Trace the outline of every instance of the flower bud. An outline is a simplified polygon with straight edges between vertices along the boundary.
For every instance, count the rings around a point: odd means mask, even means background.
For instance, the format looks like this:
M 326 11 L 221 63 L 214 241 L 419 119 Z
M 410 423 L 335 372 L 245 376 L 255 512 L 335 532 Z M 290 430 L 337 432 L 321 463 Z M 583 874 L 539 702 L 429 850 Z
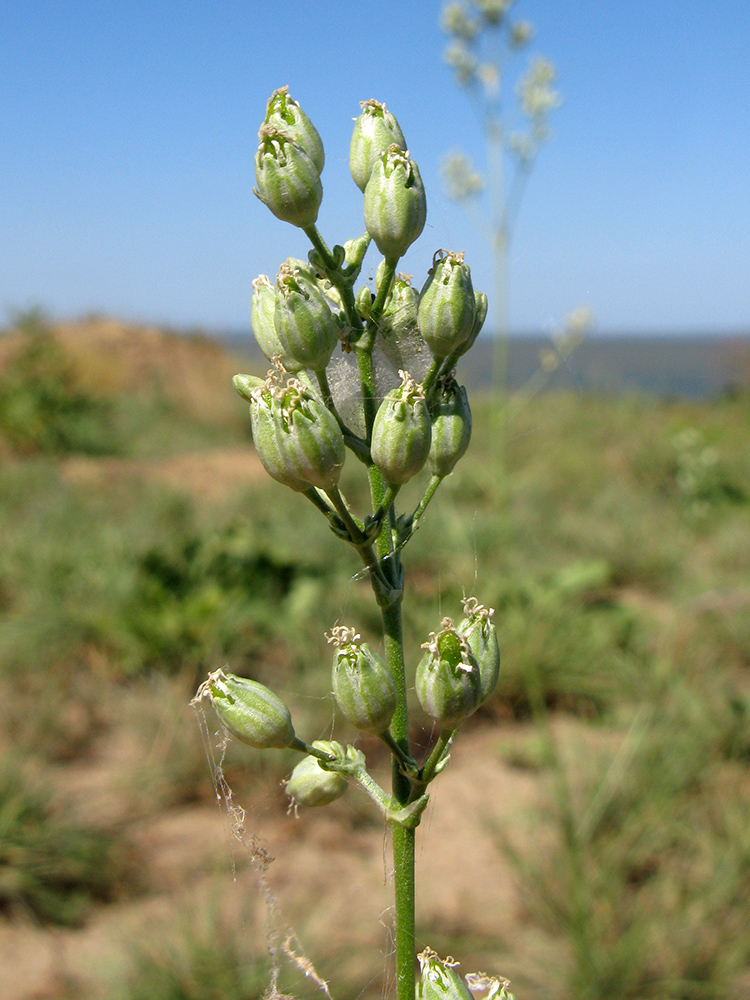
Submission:
M 463 253 L 454 253 L 438 250 L 433 259 L 433 265 L 419 299 L 419 325 L 423 338 L 436 358 L 444 358 L 451 354 L 466 341 L 471 332 L 476 313 L 475 299 L 469 267 L 463 261 Z
M 474 343 L 484 324 L 488 310 L 488 302 L 486 294 L 482 292 L 475 292 L 475 319 L 468 337 L 460 347 L 457 355 L 462 356 L 470 350 Z
M 253 390 L 250 410 L 254 443 L 262 464 L 271 477 L 297 491 L 303 492 L 312 486 L 325 490 L 337 485 L 345 455 L 345 448 L 342 434 L 336 419 L 324 405 L 303 389 L 299 382 L 292 379 L 284 386 L 271 376 L 260 388 Z
M 339 337 L 340 326 L 325 297 L 314 280 L 309 277 L 307 265 L 303 265 L 305 270 L 295 266 L 296 262 L 291 259 L 280 267 L 276 283 L 274 322 L 277 339 L 281 349 L 281 360 L 285 368 L 290 371 L 306 368 L 321 372 L 327 366 Z
M 465 618 L 459 623 L 457 631 L 466 641 L 478 665 L 480 682 L 480 704 L 484 703 L 493 693 L 498 682 L 500 663 L 500 654 L 495 625 L 492 621 L 494 610 L 480 605 L 475 598 L 463 599 Z
M 395 117 L 386 109 L 385 105 L 375 100 L 360 102 L 362 113 L 356 118 L 350 146 L 350 170 L 355 183 L 364 192 L 370 177 L 374 163 L 393 143 L 400 148 L 405 148 L 404 136 Z
M 417 1000 L 474 1000 L 467 986 L 455 970 L 459 963 L 449 957 L 443 961 L 431 948 L 426 948 L 418 957 L 421 969 L 416 994 Z
M 364 193 L 364 218 L 366 227 L 382 255 L 391 262 L 401 257 L 422 232 L 426 219 L 426 196 L 417 164 L 410 159 L 409 153 L 394 144 L 376 160 Z
M 365 321 L 369 318 L 374 299 L 369 287 L 370 286 L 364 285 L 359 288 L 355 298 L 355 304 L 357 311 L 361 318 Z
M 348 268 L 355 268 L 358 275 L 365 255 L 371 241 L 370 235 L 366 233 L 361 236 L 345 241 L 343 247 L 345 255 L 345 263 Z
M 390 391 L 383 400 L 376 414 L 372 430 L 371 453 L 372 460 L 391 485 L 402 485 L 423 469 L 430 450 L 431 432 L 429 413 L 422 389 L 406 372 L 401 371 L 402 385 Z
M 318 174 L 322 173 L 325 157 L 322 141 L 315 127 L 297 102 L 288 95 L 288 85 L 274 91 L 268 101 L 264 123 L 286 133 L 292 141 L 302 148 L 315 166 Z
M 272 748 L 285 748 L 291 746 L 296 740 L 289 709 L 275 694 L 259 682 L 239 677 L 216 670 L 208 678 L 199 688 L 194 703 L 208 696 L 217 714 L 229 733 L 250 746 L 261 749 Z
M 296 765 L 285 787 L 285 791 L 294 806 L 313 807 L 325 806 L 339 798 L 345 793 L 348 787 L 348 780 L 340 773 L 323 769 L 315 756 L 308 755 Z M 343 756 L 344 752 L 340 744 L 333 741 L 318 740 L 313 742 L 313 747 L 333 754 L 338 750 L 337 756 Z
M 322 196 L 322 187 L 318 171 L 311 157 L 283 131 L 272 126 L 263 124 L 259 132 L 260 144 L 255 156 L 256 195 L 272 212 L 277 218 L 302 228 L 312 226 L 316 221 Z
M 387 730 L 397 706 L 397 688 L 391 672 L 385 662 L 373 652 L 367 643 L 360 643 L 360 638 L 353 629 L 337 626 L 331 630 L 327 640 L 337 646 L 333 661 L 332 677 L 333 689 L 337 704 L 346 718 L 360 730 L 378 735 Z
M 459 386 L 454 378 L 450 377 L 440 386 L 438 398 L 432 407 L 432 424 L 430 453 L 427 462 L 427 468 L 433 474 L 442 478 L 450 474 L 457 463 L 467 450 L 471 439 L 472 421 L 466 390 L 463 386 Z
M 440 632 L 430 634 L 429 641 L 421 645 L 426 651 L 417 668 L 415 684 L 417 696 L 424 711 L 444 729 L 455 729 L 477 709 L 481 699 L 479 669 L 476 659 L 465 638 L 454 626 L 450 618 L 444 618 Z

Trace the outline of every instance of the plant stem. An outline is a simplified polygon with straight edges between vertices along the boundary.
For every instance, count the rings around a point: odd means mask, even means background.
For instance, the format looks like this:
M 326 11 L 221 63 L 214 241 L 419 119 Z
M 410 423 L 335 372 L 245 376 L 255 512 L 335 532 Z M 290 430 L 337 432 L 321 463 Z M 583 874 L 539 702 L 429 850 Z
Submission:
M 442 729 L 437 742 L 420 772 L 420 778 L 426 784 L 430 782 L 435 776 L 436 770 L 448 752 L 455 736 L 456 730 L 446 729 Z
M 392 823 L 394 874 L 397 1000 L 414 1000 L 415 994 L 415 830 L 405 828 L 397 823 Z M 398 703 L 391 725 L 391 735 L 405 756 L 411 758 L 409 740 L 401 608 L 401 598 L 382 610 L 386 658 L 397 687 Z M 411 783 L 401 770 L 399 761 L 394 757 L 392 768 L 392 796 L 394 809 L 406 805 L 411 794 Z

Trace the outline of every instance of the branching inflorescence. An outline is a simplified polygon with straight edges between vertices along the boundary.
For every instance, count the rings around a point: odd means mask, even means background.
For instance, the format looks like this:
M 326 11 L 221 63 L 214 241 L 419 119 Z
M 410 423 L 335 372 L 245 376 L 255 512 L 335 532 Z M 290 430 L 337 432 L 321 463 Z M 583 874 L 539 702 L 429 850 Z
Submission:
M 421 977 L 416 982 L 414 853 L 415 833 L 428 800 L 428 786 L 446 766 L 457 729 L 494 692 L 500 659 L 492 611 L 469 597 L 457 626 L 447 617 L 425 643 L 414 681 L 420 704 L 440 729 L 437 740 L 422 764 L 413 757 L 410 742 L 401 618 L 404 578 L 401 554 L 443 479 L 450 474 L 470 443 L 471 415 L 465 389 L 455 381 L 456 363 L 473 345 L 487 314 L 487 296 L 473 290 L 470 270 L 462 254 L 438 250 L 420 293 L 397 270 L 398 261 L 423 231 L 427 204 L 418 166 L 411 157 L 396 118 L 377 100 L 363 102 L 350 145 L 351 174 L 364 195 L 365 234 L 330 249 L 315 226 L 322 195 L 323 146 L 317 131 L 285 87 L 270 97 L 255 159 L 256 193 L 275 216 L 304 230 L 312 245 L 307 262 L 290 258 L 280 266 L 275 283 L 263 275 L 254 281 L 251 314 L 254 333 L 272 368 L 266 379 L 240 374 L 233 380 L 238 393 L 249 403 L 254 443 L 263 466 L 274 479 L 305 496 L 326 518 L 334 534 L 355 549 L 368 574 L 382 618 L 385 656 L 381 658 L 351 627 L 335 626 L 326 636 L 334 647 L 332 685 L 338 708 L 352 725 L 383 740 L 393 756 L 391 792 L 374 782 L 360 749 L 331 740 L 307 743 L 297 736 L 287 706 L 260 682 L 213 671 L 195 697 L 208 697 L 228 732 L 256 749 L 289 747 L 305 754 L 285 786 L 293 807 L 323 806 L 344 795 L 352 779 L 366 791 L 393 830 L 397 987 L 399 1000 L 430 999 L 472 996 L 449 962 L 427 949 L 420 955 Z M 359 386 L 354 417 L 343 412 L 329 383 L 332 356 L 338 343 L 356 359 Z M 366 467 L 372 509 L 357 514 L 338 487 L 347 451 Z M 401 486 L 424 471 L 430 474 L 415 510 L 398 514 L 395 503 Z M 373 293 L 367 285 L 354 289 L 371 241 L 382 255 Z M 467 978 L 470 987 L 508 997 L 506 981 L 478 974 Z M 420 375 L 406 370 L 406 358 L 422 357 Z

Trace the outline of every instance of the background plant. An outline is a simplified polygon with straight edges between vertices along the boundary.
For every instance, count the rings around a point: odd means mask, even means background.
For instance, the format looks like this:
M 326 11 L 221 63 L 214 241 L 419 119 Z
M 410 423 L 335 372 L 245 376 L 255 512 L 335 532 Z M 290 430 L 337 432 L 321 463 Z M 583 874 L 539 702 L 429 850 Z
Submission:
M 524 73 L 518 76 L 513 90 L 514 101 L 507 99 L 511 63 L 535 41 L 535 28 L 529 21 L 512 17 L 513 0 L 453 0 L 443 5 L 440 26 L 450 40 L 444 52 L 444 60 L 452 68 L 457 85 L 464 89 L 471 100 L 486 139 L 487 157 L 486 173 L 484 177 L 463 152 L 453 151 L 444 158 L 443 175 L 449 195 L 465 206 L 492 249 L 494 270 L 493 331 L 495 342 L 492 383 L 496 392 L 506 391 L 509 326 L 509 251 L 525 188 L 542 146 L 551 139 L 549 116 L 563 102 L 560 93 L 553 89 L 556 77 L 555 65 L 546 57 L 534 56 Z M 566 353 L 575 344 L 559 343 Z M 574 333 L 580 333 L 578 322 L 573 321 Z M 486 197 L 486 209 L 480 206 Z

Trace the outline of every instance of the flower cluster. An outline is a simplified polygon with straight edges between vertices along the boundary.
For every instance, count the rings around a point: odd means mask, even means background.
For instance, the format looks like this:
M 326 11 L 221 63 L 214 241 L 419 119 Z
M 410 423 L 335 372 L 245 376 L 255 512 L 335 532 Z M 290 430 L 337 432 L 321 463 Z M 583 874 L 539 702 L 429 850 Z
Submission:
M 351 627 L 336 624 L 326 635 L 334 650 L 330 677 L 337 711 L 354 729 L 384 741 L 394 758 L 393 788 L 390 795 L 370 777 L 362 751 L 331 739 L 306 742 L 297 736 L 285 703 L 261 683 L 215 670 L 195 696 L 209 699 L 229 734 L 256 748 L 290 748 L 304 753 L 285 786 L 292 808 L 326 806 L 342 796 L 353 779 L 371 796 L 398 838 L 412 837 L 428 800 L 427 787 L 446 766 L 456 730 L 494 693 L 501 660 L 492 611 L 469 597 L 457 626 L 447 617 L 423 645 L 425 653 L 408 683 L 401 637 L 404 572 L 401 556 L 438 488 L 470 446 L 472 420 L 467 394 L 456 378 L 456 365 L 476 341 L 487 315 L 487 296 L 474 290 L 464 253 L 438 249 L 420 291 L 396 267 L 425 226 L 427 206 L 422 178 L 395 117 L 377 100 L 364 101 L 355 123 L 349 151 L 352 178 L 363 195 L 364 234 L 329 248 L 316 226 L 322 195 L 323 146 L 316 128 L 284 87 L 270 97 L 255 159 L 256 194 L 276 217 L 302 229 L 312 244 L 307 261 L 287 257 L 274 280 L 263 274 L 252 283 L 251 318 L 255 338 L 272 367 L 265 378 L 244 374 L 234 376 L 235 389 L 249 405 L 254 444 L 264 468 L 273 479 L 308 498 L 325 517 L 336 536 L 351 545 L 363 563 L 383 619 L 385 656 L 381 656 Z M 421 765 L 412 755 L 406 693 L 413 684 L 424 713 L 438 726 L 439 738 Z M 337 345 L 355 360 L 359 377 L 356 421 L 343 409 L 332 386 Z M 357 512 L 340 489 L 342 468 L 349 454 L 367 470 L 370 510 Z M 413 895 L 408 897 L 409 878 L 397 879 L 397 938 L 413 940 Z M 426 471 L 421 499 L 412 511 L 396 512 L 398 491 Z M 437 996 L 445 967 L 428 962 L 421 989 L 425 999 Z M 401 947 L 400 997 L 414 997 L 413 960 Z M 359 281 L 366 253 L 373 242 L 382 256 L 373 284 Z M 415 355 L 424 360 L 418 371 L 408 370 Z

